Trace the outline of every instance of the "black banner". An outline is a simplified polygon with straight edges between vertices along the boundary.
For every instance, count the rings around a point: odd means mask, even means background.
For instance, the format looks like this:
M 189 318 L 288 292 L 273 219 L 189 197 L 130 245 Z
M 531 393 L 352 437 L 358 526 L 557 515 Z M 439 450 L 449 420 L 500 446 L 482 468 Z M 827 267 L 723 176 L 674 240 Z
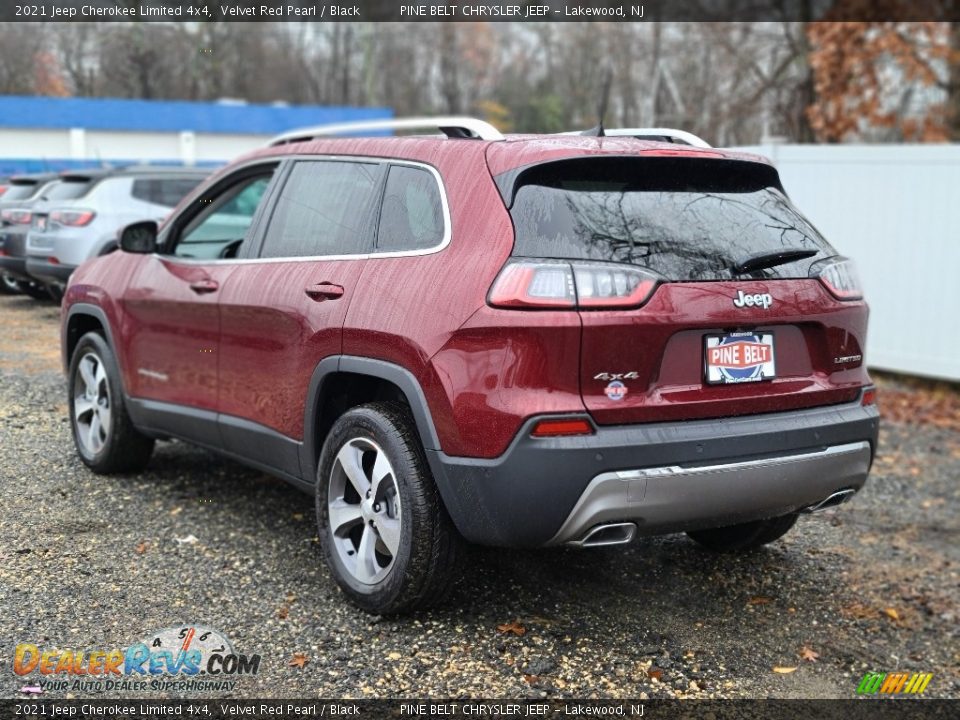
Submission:
M 0 8 L 0 21 L 13 22 L 328 22 L 352 21 L 377 22 L 613 22 L 689 21 L 933 21 L 960 20 L 960 0 L 490 0 L 483 2 L 452 0 L 340 0 L 333 2 L 305 0 L 66 0 L 40 0 L 36 2 L 5 1 Z
M 879 698 L 855 700 L 735 700 L 716 701 L 685 700 L 634 700 L 606 701 L 584 700 L 334 700 L 327 699 L 305 700 L 36 700 L 0 701 L 2 718 L 121 718 L 131 720 L 145 718 L 204 718 L 210 720 L 316 720 L 320 718 L 378 720 L 394 719 L 427 720 L 551 720 L 585 718 L 650 718 L 654 720 L 685 720 L 694 718 L 769 720 L 884 720 L 896 718 L 935 720 L 957 717 L 960 703 L 949 700 Z

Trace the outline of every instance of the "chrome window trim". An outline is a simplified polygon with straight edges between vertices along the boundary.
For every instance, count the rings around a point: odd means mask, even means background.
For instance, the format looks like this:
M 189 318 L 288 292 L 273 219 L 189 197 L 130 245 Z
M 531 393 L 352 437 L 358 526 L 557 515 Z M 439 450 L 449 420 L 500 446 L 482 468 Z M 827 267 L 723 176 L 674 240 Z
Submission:
M 239 170 L 259 164 L 289 161 L 342 161 L 377 164 L 394 164 L 422 168 L 432 173 L 439 189 L 443 214 L 444 234 L 439 243 L 431 247 L 415 250 L 375 252 L 339 255 L 298 256 L 267 258 L 216 258 L 212 259 L 192 258 L 185 258 L 170 254 L 153 253 L 152 257 L 186 265 L 209 265 L 338 261 L 412 257 L 424 256 L 442 252 L 452 241 L 452 225 L 446 188 L 440 172 L 433 166 L 424 162 L 382 157 L 375 157 L 359 155 L 308 155 L 293 154 L 278 158 L 258 158 L 234 169 Z

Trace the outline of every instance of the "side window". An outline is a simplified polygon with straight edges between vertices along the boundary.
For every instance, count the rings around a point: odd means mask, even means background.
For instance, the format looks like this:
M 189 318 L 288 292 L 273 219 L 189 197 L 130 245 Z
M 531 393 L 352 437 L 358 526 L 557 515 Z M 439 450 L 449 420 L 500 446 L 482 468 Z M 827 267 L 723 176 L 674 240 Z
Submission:
M 133 197 L 143 201 L 171 208 L 176 206 L 180 201 L 184 197 L 198 185 L 202 178 L 142 178 L 134 180 L 131 192 Z
M 375 210 L 383 167 L 375 163 L 318 160 L 314 161 L 299 161 L 294 165 L 279 197 L 269 225 L 261 255 L 265 257 L 299 257 L 360 254 L 371 251 L 373 243 L 373 226 L 371 215 Z
M 182 230 L 173 248 L 172 254 L 180 257 L 210 259 L 236 257 L 240 247 L 246 237 L 272 176 L 272 169 L 269 173 L 250 176 L 231 186 L 211 200 L 208 206 L 191 220 Z
M 418 250 L 434 247 L 442 241 L 444 234 L 444 218 L 441 196 L 437 181 L 433 174 L 426 169 L 408 166 L 395 165 L 390 167 L 383 200 L 378 231 L 377 249 L 388 251 Z

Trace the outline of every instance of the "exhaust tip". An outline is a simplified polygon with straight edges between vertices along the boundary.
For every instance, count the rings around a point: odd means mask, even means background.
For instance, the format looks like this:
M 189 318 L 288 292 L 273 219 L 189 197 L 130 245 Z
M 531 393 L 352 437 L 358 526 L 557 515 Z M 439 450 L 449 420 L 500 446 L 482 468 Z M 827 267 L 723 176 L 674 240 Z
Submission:
M 600 547 L 627 544 L 633 540 L 637 529 L 635 523 L 610 523 L 594 526 L 581 539 L 568 542 L 567 545 L 584 548 L 589 547 Z
M 857 492 L 855 489 L 847 488 L 835 492 L 819 502 L 805 508 L 801 512 L 808 514 L 819 512 L 823 510 L 841 505 L 851 499 Z

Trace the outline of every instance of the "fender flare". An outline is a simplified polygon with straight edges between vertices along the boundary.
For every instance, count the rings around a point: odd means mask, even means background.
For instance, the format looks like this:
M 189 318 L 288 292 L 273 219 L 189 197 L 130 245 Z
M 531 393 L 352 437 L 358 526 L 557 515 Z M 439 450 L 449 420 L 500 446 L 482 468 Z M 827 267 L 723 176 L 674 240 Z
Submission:
M 387 361 L 346 355 L 327 357 L 319 363 L 313 372 L 308 388 L 304 411 L 304 432 L 301 450 L 301 471 L 307 481 L 312 479 L 323 438 L 317 437 L 318 402 L 325 382 L 335 373 L 341 372 L 368 376 L 387 381 L 397 386 L 405 396 L 412 412 L 424 449 L 439 451 L 441 447 L 439 439 L 425 395 L 416 377 L 403 367 Z
M 104 310 L 99 306 L 88 303 L 75 303 L 70 306 L 62 323 L 61 338 L 61 354 L 65 373 L 69 371 L 69 358 L 67 357 L 68 331 L 72 318 L 76 315 L 85 315 L 94 317 L 99 321 L 106 335 L 106 342 L 117 356 L 117 347 L 114 340 L 110 323 Z M 121 373 L 121 385 L 122 383 L 122 371 Z M 119 356 L 117 361 L 119 366 Z

